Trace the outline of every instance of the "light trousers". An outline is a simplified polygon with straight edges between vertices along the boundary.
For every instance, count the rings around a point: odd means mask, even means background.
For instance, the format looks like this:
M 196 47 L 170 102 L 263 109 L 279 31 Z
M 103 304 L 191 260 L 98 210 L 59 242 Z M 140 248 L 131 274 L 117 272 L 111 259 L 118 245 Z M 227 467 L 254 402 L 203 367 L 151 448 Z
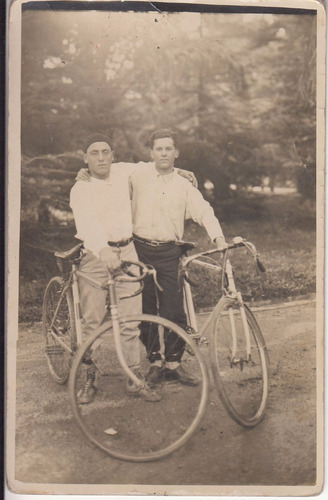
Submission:
M 82 332 L 83 339 L 95 331 L 100 327 L 109 319 L 109 313 L 107 309 L 107 291 L 93 286 L 81 277 L 79 277 L 79 284 L 83 331 Z M 138 369 L 140 365 L 140 348 L 141 344 L 139 338 L 140 333 L 139 329 L 138 322 L 125 323 L 121 324 L 121 337 L 123 353 L 126 361 L 129 367 L 134 370 Z M 87 277 L 97 281 L 100 286 L 106 283 L 108 279 L 108 271 L 106 265 L 91 252 L 87 251 L 80 264 L 79 271 Z M 119 301 L 118 309 L 120 317 L 133 314 L 141 314 L 142 310 L 141 294 L 136 296 Z M 139 287 L 139 283 L 122 283 L 116 282 L 117 297 L 134 293 Z M 137 261 L 138 259 L 133 242 L 124 247 L 119 248 L 121 260 L 126 260 Z

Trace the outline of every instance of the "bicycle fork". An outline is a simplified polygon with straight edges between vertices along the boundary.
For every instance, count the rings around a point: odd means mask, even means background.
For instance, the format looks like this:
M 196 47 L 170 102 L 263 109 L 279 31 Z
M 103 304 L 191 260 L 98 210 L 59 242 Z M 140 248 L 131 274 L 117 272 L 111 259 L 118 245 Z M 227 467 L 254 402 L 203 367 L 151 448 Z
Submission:
M 195 341 L 197 345 L 204 343 L 208 343 L 207 338 L 199 332 L 197 322 L 195 311 L 193 303 L 192 293 L 190 284 L 184 279 L 183 282 L 183 295 L 184 309 L 187 319 L 187 323 L 191 330 L 190 336 Z M 205 323 L 204 327 L 202 327 L 201 332 L 206 332 L 208 324 L 210 323 L 210 316 Z
M 231 264 L 227 258 L 225 271 L 228 282 L 228 289 L 232 297 L 236 299 L 238 303 L 246 345 L 246 358 L 241 357 L 237 359 L 237 332 L 234 311 L 232 307 L 229 307 L 228 312 L 232 335 L 232 339 L 231 354 L 230 363 L 231 367 L 239 364 L 242 371 L 243 367 L 243 364 L 251 361 L 251 350 L 250 333 L 245 311 L 245 309 L 242 298 L 241 293 L 237 292 L 233 276 L 233 272 Z

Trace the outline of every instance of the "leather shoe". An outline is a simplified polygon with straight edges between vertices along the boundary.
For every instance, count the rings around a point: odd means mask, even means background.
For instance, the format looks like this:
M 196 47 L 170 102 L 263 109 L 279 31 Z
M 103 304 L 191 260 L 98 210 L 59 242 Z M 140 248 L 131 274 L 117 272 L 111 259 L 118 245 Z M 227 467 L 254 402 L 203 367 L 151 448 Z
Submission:
M 167 368 L 165 368 L 164 376 L 166 380 L 176 380 L 185 385 L 194 386 L 198 385 L 200 381 L 195 377 L 186 372 L 180 364 L 176 369 L 172 370 Z
M 94 399 L 97 392 L 97 388 L 95 387 L 96 373 L 94 367 L 92 367 L 87 370 L 83 387 L 80 390 L 77 395 L 78 403 L 81 404 L 87 404 L 91 403 Z
M 143 385 L 139 387 L 130 380 L 128 380 L 127 386 L 126 388 L 127 392 L 130 396 L 139 397 L 143 399 L 148 402 L 156 402 L 161 401 L 161 397 L 159 393 L 154 390 L 153 390 L 146 384 Z
M 146 382 L 150 385 L 158 384 L 158 383 L 162 382 L 163 378 L 163 368 L 155 365 L 156 366 L 151 366 L 147 375 L 146 376 Z

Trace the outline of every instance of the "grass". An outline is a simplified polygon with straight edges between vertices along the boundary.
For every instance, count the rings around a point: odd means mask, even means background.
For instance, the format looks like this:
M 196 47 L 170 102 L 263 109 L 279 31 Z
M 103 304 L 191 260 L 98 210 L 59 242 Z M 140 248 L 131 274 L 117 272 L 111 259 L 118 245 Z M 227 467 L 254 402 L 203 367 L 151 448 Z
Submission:
M 236 202 L 231 201 L 224 207 L 220 206 L 216 211 L 226 214 L 222 217 L 222 227 L 227 241 L 235 236 L 242 236 L 254 243 L 266 268 L 266 273 L 257 275 L 253 261 L 249 254 L 243 249 L 233 251 L 231 258 L 234 267 L 236 283 L 245 300 L 249 302 L 294 297 L 315 292 L 316 288 L 316 224 L 315 213 L 296 195 L 255 195 Z M 219 294 L 216 290 L 220 276 L 215 280 L 208 270 L 197 270 L 194 277 L 198 274 L 199 286 L 195 294 L 195 303 L 198 308 L 212 306 Z M 197 231 L 192 227 L 188 227 L 188 231 L 192 240 Z M 204 248 L 204 239 L 198 236 L 200 249 Z
M 314 211 L 304 203 L 298 195 L 286 195 L 256 194 L 222 203 L 211 202 L 219 218 L 227 241 L 235 236 L 242 236 L 255 244 L 267 271 L 264 275 L 257 276 L 252 258 L 242 250 L 235 250 L 231 258 L 235 272 L 236 282 L 245 299 L 250 302 L 274 299 L 285 299 L 315 292 L 316 288 L 316 220 Z M 21 237 L 20 282 L 20 321 L 39 321 L 41 317 L 42 298 L 47 281 L 57 273 L 53 250 L 66 250 L 75 244 L 74 237 L 74 227 L 70 222 L 66 227 L 57 226 L 44 228 L 28 226 L 24 221 Z M 191 272 L 192 277 L 199 285 L 193 289 L 196 308 L 205 308 L 213 306 L 220 295 L 221 274 L 198 268 Z M 184 239 L 197 243 L 197 252 L 211 247 L 205 231 L 193 223 L 187 222 Z

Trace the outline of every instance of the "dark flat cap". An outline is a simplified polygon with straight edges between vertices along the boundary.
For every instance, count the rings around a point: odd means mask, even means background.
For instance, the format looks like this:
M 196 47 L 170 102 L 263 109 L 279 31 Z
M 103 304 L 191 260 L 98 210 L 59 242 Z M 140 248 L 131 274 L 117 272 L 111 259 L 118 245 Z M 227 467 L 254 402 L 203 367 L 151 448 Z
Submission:
M 105 142 L 109 145 L 111 145 L 111 141 L 110 137 L 101 133 L 95 133 L 87 136 L 84 141 L 83 147 L 83 151 L 86 152 L 90 145 L 97 142 Z

